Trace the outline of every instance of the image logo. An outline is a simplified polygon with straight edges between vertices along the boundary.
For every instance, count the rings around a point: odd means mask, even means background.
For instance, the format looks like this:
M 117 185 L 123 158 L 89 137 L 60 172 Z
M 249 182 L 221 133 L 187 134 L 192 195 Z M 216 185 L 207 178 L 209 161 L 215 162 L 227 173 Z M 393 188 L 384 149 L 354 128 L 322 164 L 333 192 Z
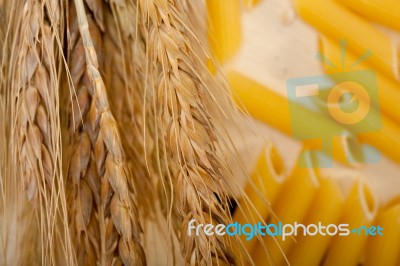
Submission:
M 342 67 L 329 74 L 288 79 L 286 85 L 289 105 L 291 128 L 293 137 L 300 141 L 319 141 L 319 148 L 309 148 L 319 167 L 331 167 L 336 155 L 335 151 L 338 147 L 342 149 L 346 162 L 353 164 L 362 163 L 377 163 L 380 158 L 379 152 L 371 146 L 361 143 L 357 140 L 362 134 L 366 134 L 380 130 L 382 126 L 378 97 L 378 85 L 375 72 L 371 69 L 360 70 L 344 69 L 344 62 L 346 53 L 346 42 L 341 40 L 340 44 L 342 61 Z M 369 57 L 372 54 L 368 51 L 351 66 L 356 66 Z M 319 59 L 325 64 L 334 65 L 323 55 L 319 55 Z M 304 163 L 303 167 L 310 167 L 309 164 Z M 317 117 L 311 121 L 307 117 Z M 300 164 L 306 161 L 300 159 Z

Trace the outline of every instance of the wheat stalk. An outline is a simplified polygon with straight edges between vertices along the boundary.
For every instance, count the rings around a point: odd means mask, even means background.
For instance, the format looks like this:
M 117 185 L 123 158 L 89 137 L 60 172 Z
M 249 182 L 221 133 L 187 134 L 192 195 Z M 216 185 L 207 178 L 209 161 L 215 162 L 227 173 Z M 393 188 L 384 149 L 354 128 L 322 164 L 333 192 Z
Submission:
M 35 204 L 40 231 L 39 239 L 40 249 L 32 245 L 31 250 L 41 250 L 42 254 L 36 254 L 37 258 L 44 264 L 55 263 L 59 257 L 72 258 L 72 254 L 67 227 L 66 198 L 65 200 L 61 164 L 61 148 L 60 123 L 58 112 L 58 93 L 61 53 L 59 48 L 61 32 L 63 27 L 59 1 L 25 1 L 20 0 L 12 2 L 9 8 L 9 22 L 5 38 L 4 53 L 2 60 L 2 70 L 5 78 L 2 82 L 1 96 L 3 100 L 5 112 L 8 116 L 6 122 L 5 147 L 15 147 L 6 154 L 5 162 L 6 172 L 3 182 L 5 192 L 14 191 L 19 187 L 23 187 L 29 200 Z M 24 199 L 19 199 L 17 195 L 16 204 L 24 203 Z M 66 259 L 66 265 L 72 264 L 74 260 Z M 53 248 L 59 246 L 58 252 Z M 22 253 L 30 251 L 24 249 Z
M 3 1 L 4 0 L 0 0 L 0 63 L 3 57 L 2 55 L 3 53 L 4 42 L 6 30 L 6 25 L 9 25 L 6 23 L 6 19 L 8 15 L 6 11 L 7 9 L 6 5 L 8 4 Z
M 210 75 L 197 53 L 202 52 L 192 50 L 197 46 L 194 42 L 197 38 L 189 27 L 189 23 L 177 1 L 167 1 L 139 0 L 140 23 L 143 27 L 142 33 L 146 41 L 148 69 L 147 78 L 152 82 L 146 92 L 152 97 L 151 107 L 154 113 L 154 127 L 156 131 L 156 151 L 162 181 L 160 186 L 162 193 L 166 199 L 165 211 L 172 219 L 176 233 L 180 238 L 182 252 L 187 263 L 199 265 L 224 264 L 236 264 L 232 249 L 232 243 L 225 238 L 204 235 L 196 236 L 187 234 L 188 223 L 191 219 L 195 219 L 197 223 L 226 223 L 230 222 L 228 192 L 230 191 L 226 178 L 229 173 L 216 153 L 220 151 L 222 140 L 215 127 L 208 107 L 214 99 L 209 90 L 209 85 L 206 81 Z
M 86 13 L 84 3 L 77 0 L 70 15 L 71 19 L 70 33 L 71 55 L 69 64 L 78 104 L 73 105 L 73 110 L 71 116 L 71 126 L 75 151 L 69 166 L 69 181 L 74 188 L 72 198 L 74 203 L 71 211 L 73 219 L 72 224 L 78 247 L 77 252 L 85 254 L 78 254 L 78 259 L 82 259 L 81 263 L 97 263 L 101 265 L 110 265 L 119 261 L 127 265 L 145 265 L 145 258 L 143 249 L 141 245 L 141 229 L 134 199 L 135 195 L 133 188 L 127 181 L 132 178 L 127 165 L 116 122 L 110 111 L 106 89 L 99 71 L 98 57 L 95 48 L 99 48 L 101 44 L 99 29 L 103 28 L 101 20 L 101 2 L 87 1 L 87 5 L 93 13 L 97 23 Z

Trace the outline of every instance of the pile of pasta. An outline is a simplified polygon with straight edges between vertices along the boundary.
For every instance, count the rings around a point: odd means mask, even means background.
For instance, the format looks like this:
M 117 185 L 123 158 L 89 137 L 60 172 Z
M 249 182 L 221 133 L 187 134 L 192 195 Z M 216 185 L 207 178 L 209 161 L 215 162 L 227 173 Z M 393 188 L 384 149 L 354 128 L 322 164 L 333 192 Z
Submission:
M 354 180 L 350 192 L 345 194 L 334 179 L 325 175 L 314 165 L 310 151 L 303 150 L 299 158 L 306 158 L 307 167 L 296 165 L 288 175 L 277 149 L 268 144 L 259 157 L 256 168 L 244 191 L 252 203 L 252 206 L 240 204 L 234 214 L 234 221 L 243 224 L 247 223 L 255 224 L 261 221 L 266 224 L 277 223 L 289 224 L 300 223 L 305 225 L 321 223 L 326 226 L 332 224 L 348 224 L 350 228 L 377 226 L 383 227 L 383 236 L 367 236 L 366 232 L 359 234 L 351 234 L 345 237 L 337 235 L 333 236 L 325 235 L 304 236 L 301 229 L 297 236 L 287 238 L 283 241 L 281 237 L 261 236 L 247 240 L 245 235 L 241 235 L 241 240 L 249 253 L 255 265 L 305 265 L 362 265 L 398 265 L 400 261 L 400 198 L 394 200 L 384 206 L 380 206 L 370 189 L 361 177 Z
M 239 73 L 228 70 L 226 74 L 232 86 L 232 92 L 239 106 L 248 114 L 285 134 L 297 139 L 304 139 L 310 130 L 319 132 L 318 130 L 348 132 L 345 137 L 333 139 L 333 150 L 325 151 L 336 161 L 349 164 L 348 155 L 359 142 L 372 146 L 396 163 L 400 163 L 400 112 L 398 106 L 400 102 L 400 49 L 390 33 L 400 31 L 400 2 L 396 0 L 293 0 L 294 6 L 298 16 L 317 30 L 319 36 L 320 56 L 325 73 L 329 75 L 346 71 L 372 69 L 376 78 L 379 97 L 370 109 L 372 119 L 366 122 L 372 124 L 379 120 L 381 124 L 379 130 L 366 134 L 357 134 L 358 130 L 336 122 L 324 114 L 297 103 L 293 103 L 267 87 Z M 306 225 L 313 223 L 333 224 L 346 223 L 352 227 L 380 225 L 387 233 L 382 236 L 355 235 L 351 234 L 347 237 L 333 236 L 299 236 L 282 241 L 279 237 L 258 237 L 248 241 L 242 235 L 242 240 L 255 265 L 342 265 L 400 265 L 400 197 L 383 206 L 377 202 L 371 190 L 361 177 L 354 180 L 350 192 L 345 194 L 332 177 L 322 175 L 311 158 L 307 167 L 296 165 L 290 174 L 286 174 L 285 168 L 276 149 L 268 145 L 260 156 L 255 170 L 245 189 L 246 195 L 253 202 L 251 206 L 240 204 L 234 214 L 235 221 L 242 223 L 255 223 L 262 221 L 266 223 L 302 223 Z M 207 0 L 209 42 L 211 52 L 220 64 L 224 64 L 234 57 L 242 41 L 240 15 L 242 3 L 238 0 Z M 303 131 L 293 133 L 291 113 L 299 114 L 304 124 Z M 303 141 L 304 148 L 298 160 L 312 157 L 308 150 L 319 145 L 318 141 Z M 245 7 L 254 7 L 259 1 L 244 0 Z

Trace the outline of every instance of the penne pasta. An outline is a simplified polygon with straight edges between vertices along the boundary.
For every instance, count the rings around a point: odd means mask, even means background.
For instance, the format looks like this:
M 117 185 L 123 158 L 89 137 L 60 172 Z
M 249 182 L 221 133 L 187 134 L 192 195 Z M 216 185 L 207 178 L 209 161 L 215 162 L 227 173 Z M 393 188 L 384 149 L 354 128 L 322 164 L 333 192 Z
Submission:
M 206 0 L 208 19 L 208 35 L 211 52 L 218 61 L 220 63 L 224 63 L 231 58 L 236 53 L 242 42 L 241 22 L 240 5 L 240 0 Z
M 290 136 L 300 140 L 306 140 L 306 146 L 312 149 L 321 150 L 329 156 L 344 163 L 348 162 L 346 157 L 350 155 L 353 157 L 359 157 L 357 145 L 358 141 L 349 134 L 343 136 L 347 131 L 331 120 L 315 112 L 309 110 L 295 103 L 290 104 L 291 108 L 289 110 L 289 100 L 273 92 L 268 88 L 245 76 L 236 72 L 231 72 L 227 74 L 228 79 L 232 86 L 233 90 L 233 96 L 239 107 L 254 117 Z M 337 136 L 333 138 L 331 147 L 322 145 L 322 138 L 328 134 L 332 134 L 332 132 L 336 132 Z M 295 136 L 292 132 L 291 123 L 292 123 L 290 113 L 296 113 L 296 119 L 300 119 L 294 123 L 301 124 Z M 315 139 L 311 138 L 315 135 Z
M 249 9 L 253 8 L 255 6 L 260 3 L 260 0 L 243 0 L 243 2 L 246 8 Z
M 382 127 L 381 129 L 373 132 L 367 133 L 360 133 L 358 137 L 359 141 L 363 143 L 366 143 L 376 148 L 382 152 L 395 162 L 400 162 L 400 130 L 397 124 L 394 123 L 390 120 L 383 116 L 381 116 L 380 119 L 381 119 Z M 365 122 L 371 123 L 372 127 L 375 120 L 377 121 L 377 119 Z M 380 113 L 375 113 L 376 117 L 378 117 Z M 357 128 L 357 126 L 354 127 Z
M 380 211 L 375 222 L 376 226 L 381 226 L 383 229 L 383 236 L 370 236 L 368 240 L 367 250 L 366 255 L 366 266 L 380 265 L 391 266 L 399 265 L 400 259 L 400 202 L 398 198 L 397 200 L 390 204 L 384 210 Z
M 349 224 L 349 229 L 352 230 L 363 226 L 368 227 L 372 225 L 376 214 L 378 205 L 371 192 L 364 182 L 361 179 L 357 180 L 352 189 L 344 204 L 343 211 L 340 219 L 340 223 L 345 224 Z M 366 245 L 367 237 L 364 231 L 360 231 L 360 235 L 352 232 L 347 236 L 342 236 L 336 235 L 333 239 L 330 245 L 323 266 L 335 266 L 339 265 L 344 266 L 353 266 L 359 263 L 361 254 Z
M 329 61 L 333 63 L 333 65 L 325 64 L 323 66 L 327 74 L 333 74 L 344 70 L 355 71 L 369 69 L 369 60 L 359 63 L 361 64 L 354 65 L 358 60 L 353 54 L 348 51 L 347 50 L 345 59 L 342 63 L 342 57 L 340 48 L 337 43 L 334 42 L 330 39 L 324 36 L 320 36 L 320 50 L 324 57 L 329 59 Z M 379 72 L 375 71 L 377 82 L 378 95 L 377 99 L 379 103 L 379 107 L 380 111 L 395 122 L 400 124 L 400 110 L 399 106 L 400 98 L 400 85 L 394 81 Z M 340 67 L 343 62 L 343 67 Z
M 291 136 L 292 135 L 289 107 L 289 103 L 287 99 L 273 92 L 269 89 L 253 80 L 237 72 L 229 72 L 227 75 L 228 80 L 232 86 L 233 92 L 233 96 L 239 107 L 248 112 L 252 116 L 276 128 L 286 134 Z M 312 115 L 304 111 L 305 114 L 307 118 Z M 300 111 L 303 111 L 299 107 Z
M 337 184 L 331 178 L 322 178 L 320 181 L 320 187 L 314 200 L 314 203 L 306 216 L 305 225 L 312 224 L 318 224 L 319 222 L 325 226 L 337 223 L 340 217 L 344 202 L 343 196 Z M 323 235 L 307 236 L 301 235 L 298 239 L 298 241 L 293 247 L 289 254 L 288 259 L 291 266 L 301 266 L 306 265 L 311 266 L 315 266 L 319 265 L 326 251 L 328 245 L 332 237 L 328 235 L 322 236 Z
M 400 147 L 400 128 L 395 122 L 400 123 L 400 112 L 398 103 L 400 102 L 400 87 L 388 78 L 376 72 L 378 91 L 377 101 L 380 105 L 376 108 L 370 108 L 370 120 L 366 120 L 365 123 L 356 124 L 352 126 L 353 130 L 362 132 L 363 128 L 376 128 L 376 125 L 381 124 L 381 128 L 375 131 L 368 133 L 361 133 L 359 136 L 359 140 L 364 143 L 367 143 L 375 147 L 387 155 L 392 159 L 399 162 L 399 155 L 397 151 Z M 325 57 L 329 59 L 334 65 L 341 65 L 341 51 L 334 42 L 325 37 L 321 37 L 321 49 Z M 344 62 L 344 69 L 350 69 L 352 64 L 358 60 L 352 54 L 347 54 L 346 59 Z M 340 69 L 330 67 L 326 64 L 325 68 L 329 74 L 337 73 Z M 354 71 L 368 67 L 365 63 L 361 63 Z M 384 115 L 380 115 L 381 111 Z
M 362 156 L 358 142 L 368 144 L 376 148 L 384 153 L 390 158 L 396 162 L 400 162 L 400 128 L 388 118 L 382 116 L 375 110 L 371 109 L 371 119 L 361 123 L 352 125 L 351 128 L 347 129 L 325 116 L 307 109 L 299 104 L 293 103 L 289 104 L 289 100 L 273 92 L 268 88 L 236 72 L 230 72 L 227 76 L 233 88 L 233 96 L 239 106 L 256 118 L 299 140 L 307 140 L 308 146 L 315 147 L 319 147 L 328 155 L 337 160 L 343 160 L 343 156 L 348 157 L 354 157 L 356 161 L 362 161 Z M 356 132 L 364 132 L 364 128 L 375 128 L 378 121 L 382 124 L 381 129 L 372 132 L 360 133 L 356 138 L 346 132 L 352 130 Z M 327 142 L 328 145 L 323 145 L 321 138 L 327 138 L 329 137 L 333 138 L 331 143 Z M 293 134 L 292 129 L 293 125 L 301 125 L 296 128 L 296 134 Z
M 353 10 L 355 12 L 373 21 L 396 30 L 400 32 L 400 2 L 397 0 L 354 0 L 350 1 L 346 0 L 336 0 Z
M 243 205 L 239 203 L 239 208 L 234 212 L 233 220 L 241 224 L 248 223 L 255 224 L 261 221 L 262 222 L 267 218 L 270 211 L 270 204 L 273 204 L 284 179 L 284 166 L 279 154 L 275 148 L 267 146 L 260 155 L 255 170 L 251 176 L 251 180 L 246 186 L 244 190 L 244 194 L 248 199 L 248 201 L 243 201 Z M 254 238 L 247 242 L 245 235 L 241 235 L 240 238 L 247 251 L 250 252 L 258 240 Z M 252 206 L 245 206 L 244 202 L 251 202 Z
M 310 207 L 319 186 L 319 179 L 318 174 L 313 167 L 314 165 L 311 158 L 311 154 L 307 151 L 302 153 L 300 158 L 304 158 L 309 168 L 303 168 L 296 166 L 293 171 L 283 185 L 280 193 L 272 206 L 272 209 L 275 215 L 270 218 L 269 223 L 277 224 L 279 222 L 292 224 L 295 222 L 301 223 L 304 219 Z M 255 265 L 280 265 L 286 261 L 285 256 L 294 243 L 293 237 L 287 238 L 283 241 L 280 236 L 274 237 L 263 237 L 263 243 L 256 246 L 252 254 Z
M 329 37 L 334 41 L 338 41 L 343 39 L 348 41 L 348 45 L 350 49 L 355 55 L 360 56 L 369 50 L 372 52 L 371 63 L 376 69 L 379 69 L 387 75 L 399 80 L 399 47 L 396 46 L 393 40 L 372 26 L 369 22 L 353 13 L 338 3 L 333 0 L 294 0 L 295 7 L 299 16 L 314 27 L 323 34 Z

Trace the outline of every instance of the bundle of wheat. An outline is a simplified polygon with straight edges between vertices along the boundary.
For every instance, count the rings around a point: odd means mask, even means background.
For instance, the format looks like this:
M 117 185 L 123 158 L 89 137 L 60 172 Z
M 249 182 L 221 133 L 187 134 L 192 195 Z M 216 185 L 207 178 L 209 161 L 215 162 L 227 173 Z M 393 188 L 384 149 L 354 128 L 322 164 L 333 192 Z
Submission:
M 0 264 L 89 265 L 145 265 L 152 255 L 152 249 L 144 248 L 146 223 L 156 223 L 158 230 L 168 230 L 165 247 L 171 250 L 179 239 L 182 259 L 186 264 L 205 265 L 225 265 L 240 264 L 243 258 L 233 251 L 240 250 L 240 242 L 233 238 L 187 234 L 187 225 L 193 218 L 198 223 L 228 223 L 232 220 L 229 210 L 234 185 L 230 184 L 231 172 L 227 157 L 235 157 L 231 140 L 221 126 L 225 117 L 236 113 L 225 108 L 233 108 L 225 82 L 212 76 L 207 68 L 208 57 L 205 46 L 200 40 L 206 39 L 202 31 L 200 17 L 188 17 L 195 7 L 189 1 L 119 0 L 76 0 L 72 1 L 50 0 L 0 0 L 0 29 L 1 59 L 0 86 L 0 122 L 2 127 L 0 141 L 0 182 L 2 202 L 0 206 L 1 248 Z M 223 107 L 220 102 L 227 100 L 228 104 Z

